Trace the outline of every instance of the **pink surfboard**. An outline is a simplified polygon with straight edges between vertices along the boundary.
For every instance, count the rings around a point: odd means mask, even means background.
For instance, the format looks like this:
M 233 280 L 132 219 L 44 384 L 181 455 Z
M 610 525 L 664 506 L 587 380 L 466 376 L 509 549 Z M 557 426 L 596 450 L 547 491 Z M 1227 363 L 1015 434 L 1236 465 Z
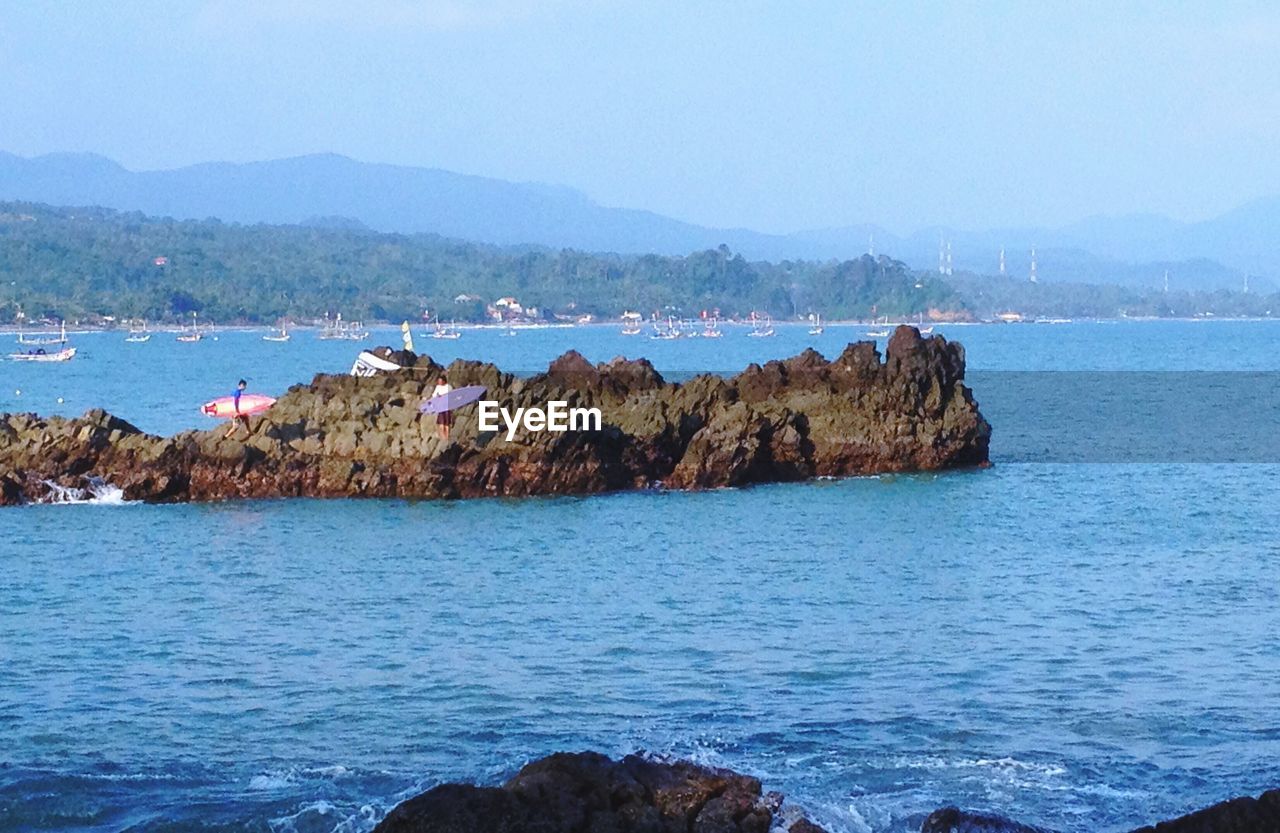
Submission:
M 272 397 L 261 394 L 245 394 L 240 397 L 240 403 L 238 413 L 235 407 L 234 397 L 228 396 L 216 399 L 203 405 L 201 409 L 204 414 L 217 418 L 224 419 L 234 418 L 238 415 L 254 415 L 265 411 L 277 401 Z
M 452 390 L 446 394 L 429 398 L 420 405 L 420 411 L 425 414 L 436 414 L 446 411 L 451 411 L 477 401 L 485 394 L 486 386 L 468 386 Z

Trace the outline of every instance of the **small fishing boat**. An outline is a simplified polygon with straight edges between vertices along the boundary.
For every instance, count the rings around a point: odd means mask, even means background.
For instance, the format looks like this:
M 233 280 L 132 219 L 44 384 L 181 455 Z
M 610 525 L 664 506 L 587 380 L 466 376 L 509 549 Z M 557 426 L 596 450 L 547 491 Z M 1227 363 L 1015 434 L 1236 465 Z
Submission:
M 775 330 L 769 316 L 760 317 L 753 311 L 751 314 L 752 330 L 747 333 L 747 337 L 754 337 L 759 338 L 775 336 Z
M 808 332 L 811 335 L 820 335 L 824 333 L 824 328 L 821 322 L 821 317 L 819 313 L 810 314 L 809 319 L 812 325 Z
M 890 330 L 884 329 L 886 330 L 872 330 L 865 333 L 866 336 L 876 338 L 882 338 L 890 336 Z
M 151 339 L 151 334 L 147 329 L 146 321 L 142 321 L 131 326 L 125 340 L 128 343 L 146 343 Z
M 177 341 L 183 343 L 197 343 L 203 340 L 204 336 L 198 325 L 196 320 L 197 314 L 192 312 L 192 325 L 190 330 L 183 329 L 181 333 L 176 338 Z
M 503 337 L 513 337 L 517 335 L 516 329 L 511 325 L 507 325 L 504 329 L 499 335 Z
M 920 328 L 919 332 L 923 335 L 931 335 L 935 329 L 932 325 L 928 327 Z
M 452 324 L 446 325 L 442 325 L 437 318 L 435 322 L 434 328 L 431 334 L 431 338 L 438 339 L 455 340 L 461 337 L 461 332 L 454 328 Z
M 9 355 L 10 360 L 29 362 L 63 362 L 71 359 L 76 355 L 77 349 L 67 345 L 65 321 L 60 325 L 60 333 L 54 338 L 42 338 L 39 342 L 19 341 L 24 344 L 60 344 L 60 350 L 50 350 L 43 346 L 36 346 L 24 352 L 13 353 Z
M 60 350 L 50 352 L 43 347 L 37 347 L 25 352 L 10 354 L 9 359 L 14 361 L 35 362 L 62 362 L 71 360 L 77 353 L 76 347 L 65 347 Z
M 621 334 L 625 336 L 632 336 L 641 334 L 643 319 L 639 313 L 629 311 L 625 311 L 621 317 L 623 324 Z
M 719 338 L 723 336 L 723 332 L 719 327 L 718 321 L 713 318 L 707 320 L 701 335 L 705 338 Z
M 285 325 L 282 325 L 278 334 L 263 335 L 262 340 L 269 342 L 281 343 L 289 341 L 291 337 Z
M 322 340 L 345 340 L 354 341 L 366 339 L 369 333 L 363 328 L 362 322 L 344 322 L 341 312 L 332 318 L 326 313 L 323 326 L 318 338 Z
M 675 340 L 682 337 L 682 333 L 680 328 L 674 318 L 669 317 L 665 325 L 655 321 L 653 324 L 653 331 L 649 336 L 651 340 Z

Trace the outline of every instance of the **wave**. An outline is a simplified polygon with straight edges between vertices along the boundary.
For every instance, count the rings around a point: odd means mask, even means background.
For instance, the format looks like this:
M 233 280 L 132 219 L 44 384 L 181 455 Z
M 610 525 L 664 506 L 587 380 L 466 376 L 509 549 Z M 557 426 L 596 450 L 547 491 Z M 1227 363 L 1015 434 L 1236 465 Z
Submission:
M 272 833 L 304 833 L 305 831 L 326 830 L 330 833 L 369 833 L 383 815 L 374 806 L 367 804 L 360 807 L 353 814 L 340 809 L 329 801 L 321 800 L 304 805 L 294 813 L 269 820 L 269 826 Z
M 86 486 L 81 488 L 63 486 L 52 481 L 42 481 L 49 491 L 47 497 L 40 501 L 41 504 L 62 505 L 82 504 L 111 506 L 116 505 L 126 505 L 132 502 L 125 499 L 123 490 L 99 478 L 88 478 Z
M 308 768 L 292 768 L 267 771 L 254 776 L 250 780 L 248 786 L 251 791 L 274 790 L 293 786 L 303 781 L 312 780 L 321 780 L 334 781 L 354 776 L 351 770 L 341 764 Z

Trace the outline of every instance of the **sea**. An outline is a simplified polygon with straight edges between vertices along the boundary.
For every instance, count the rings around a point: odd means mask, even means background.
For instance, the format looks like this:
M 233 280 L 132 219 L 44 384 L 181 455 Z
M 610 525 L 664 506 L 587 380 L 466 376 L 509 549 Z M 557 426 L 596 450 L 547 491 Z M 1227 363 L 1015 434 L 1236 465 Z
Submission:
M 499 784 L 530 760 L 564 749 L 674 756 L 752 774 L 833 833 L 916 830 L 927 813 L 950 803 L 1064 831 L 1120 831 L 1280 784 L 1280 460 L 1270 405 L 1280 370 L 1280 321 L 1121 321 L 936 327 L 965 346 L 974 395 L 993 425 L 990 469 L 884 476 L 689 493 L 658 490 L 605 496 L 463 501 L 293 500 L 161 506 L 126 503 L 108 483 L 58 504 L 0 509 L 0 831 L 368 831 L 398 802 L 444 781 Z M 99 406 L 157 434 L 213 425 L 198 407 L 247 379 L 250 391 L 276 395 L 318 373 L 347 372 L 361 346 L 298 330 L 287 344 L 263 342 L 262 331 L 222 330 L 193 345 L 158 331 L 147 344 L 126 344 L 120 332 L 74 334 L 79 355 L 67 364 L 0 363 L 0 411 L 77 414 Z M 866 325 L 779 326 L 776 338 L 746 338 L 746 328 L 727 327 L 724 338 L 656 341 L 603 326 L 467 331 L 454 342 L 417 337 L 419 350 L 445 361 L 462 356 L 532 373 L 569 348 L 594 361 L 645 356 L 663 373 L 727 372 L 812 347 L 831 358 L 867 333 Z M 1176 380 L 1177 393 L 1131 428 L 1146 442 L 1097 444 L 1093 434 L 1156 380 Z M 1209 446 L 1220 417 L 1244 435 L 1232 451 Z M 1080 386 L 1049 405 L 1031 389 L 1061 389 L 1060 379 Z M 1256 406 L 1249 418 L 1231 422 L 1229 400 Z M 398 329 L 385 328 L 364 344 L 399 344 Z M 1099 378 L 1111 387 L 1103 408 L 1089 386 Z

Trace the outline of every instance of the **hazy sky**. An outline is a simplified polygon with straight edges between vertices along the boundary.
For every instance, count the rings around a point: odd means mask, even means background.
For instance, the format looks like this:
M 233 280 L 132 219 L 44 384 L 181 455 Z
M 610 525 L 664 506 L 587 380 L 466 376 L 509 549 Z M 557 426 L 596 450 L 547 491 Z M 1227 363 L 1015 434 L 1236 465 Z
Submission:
M 904 232 L 936 222 L 966 227 L 1065 223 L 1096 213 L 1162 212 L 1184 220 L 1207 217 L 1280 188 L 1280 7 L 1271 3 L 905 3 L 618 0 L 310 0 L 132 0 L 126 3 L 8 2 L 0 10 L 0 148 L 27 156 L 62 149 L 100 152 L 138 170 L 213 160 L 246 161 L 321 151 L 498 177 L 572 185 L 605 204 L 644 208 L 700 223 L 783 231 L 870 221 Z

